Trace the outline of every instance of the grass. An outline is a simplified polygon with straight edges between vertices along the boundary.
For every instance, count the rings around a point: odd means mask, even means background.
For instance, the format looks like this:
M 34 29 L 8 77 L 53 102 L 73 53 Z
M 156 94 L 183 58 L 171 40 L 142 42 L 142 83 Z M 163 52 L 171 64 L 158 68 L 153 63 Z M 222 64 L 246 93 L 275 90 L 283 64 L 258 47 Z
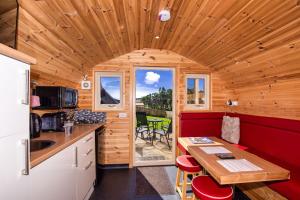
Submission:
M 171 119 L 159 117 L 153 116 L 147 116 L 148 121 L 150 119 L 158 119 L 162 120 L 162 123 L 158 123 L 158 129 L 162 129 L 162 126 L 167 125 L 171 122 Z

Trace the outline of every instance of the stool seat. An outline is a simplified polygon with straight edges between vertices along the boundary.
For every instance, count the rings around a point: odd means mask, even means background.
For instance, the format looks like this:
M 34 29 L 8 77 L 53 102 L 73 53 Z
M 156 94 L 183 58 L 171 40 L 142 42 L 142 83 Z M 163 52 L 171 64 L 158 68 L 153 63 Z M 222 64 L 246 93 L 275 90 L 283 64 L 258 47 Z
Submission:
M 209 176 L 198 176 L 192 180 L 192 188 L 194 195 L 198 198 L 202 200 L 228 200 L 232 199 L 233 194 L 233 190 L 232 187 L 228 186 L 224 186 L 220 185 L 216 182 Z
M 189 155 L 181 155 L 183 156 L 178 156 L 176 159 L 176 164 L 180 170 L 181 169 L 182 171 L 193 172 L 197 172 L 201 171 L 201 167 L 193 157 Z

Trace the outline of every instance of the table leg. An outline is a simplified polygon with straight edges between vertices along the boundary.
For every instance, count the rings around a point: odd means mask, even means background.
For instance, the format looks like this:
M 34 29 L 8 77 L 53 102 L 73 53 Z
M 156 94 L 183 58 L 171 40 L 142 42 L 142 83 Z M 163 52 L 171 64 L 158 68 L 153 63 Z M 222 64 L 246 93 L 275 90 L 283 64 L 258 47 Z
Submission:
M 154 140 L 156 140 L 156 130 L 157 126 L 156 128 L 157 125 L 154 121 L 153 123 L 153 130 L 152 134 L 153 132 L 152 139 L 152 145 L 154 145 Z
M 236 198 L 235 197 L 235 192 L 236 186 L 234 185 L 232 185 L 233 194 L 232 195 L 232 199 Z

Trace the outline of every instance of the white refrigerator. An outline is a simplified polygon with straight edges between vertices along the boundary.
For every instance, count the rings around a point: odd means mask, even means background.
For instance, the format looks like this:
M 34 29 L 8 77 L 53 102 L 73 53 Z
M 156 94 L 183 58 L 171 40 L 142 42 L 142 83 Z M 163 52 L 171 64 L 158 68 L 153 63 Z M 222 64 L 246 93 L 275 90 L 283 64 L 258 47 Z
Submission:
M 30 77 L 29 79 L 30 72 L 30 65 L 0 54 L 0 132 L 0 200 L 25 200 L 30 199 L 29 189 L 30 185 L 29 176 L 29 142 L 29 118 L 30 110 L 29 106 L 30 102 Z

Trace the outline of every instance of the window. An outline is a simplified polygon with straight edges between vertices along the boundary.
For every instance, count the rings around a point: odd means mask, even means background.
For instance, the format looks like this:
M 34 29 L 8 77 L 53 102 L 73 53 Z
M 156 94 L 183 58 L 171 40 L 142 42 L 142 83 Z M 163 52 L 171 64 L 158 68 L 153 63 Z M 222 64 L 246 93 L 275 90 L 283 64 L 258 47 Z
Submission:
M 94 104 L 95 110 L 108 109 L 122 108 L 124 99 L 123 96 L 123 75 L 122 73 L 114 72 L 95 72 L 95 91 Z
M 186 81 L 186 100 L 185 104 L 187 108 L 192 109 L 209 109 L 210 93 L 209 95 L 210 87 L 209 89 L 210 84 L 209 79 L 209 75 L 201 74 L 188 74 L 185 79 Z

